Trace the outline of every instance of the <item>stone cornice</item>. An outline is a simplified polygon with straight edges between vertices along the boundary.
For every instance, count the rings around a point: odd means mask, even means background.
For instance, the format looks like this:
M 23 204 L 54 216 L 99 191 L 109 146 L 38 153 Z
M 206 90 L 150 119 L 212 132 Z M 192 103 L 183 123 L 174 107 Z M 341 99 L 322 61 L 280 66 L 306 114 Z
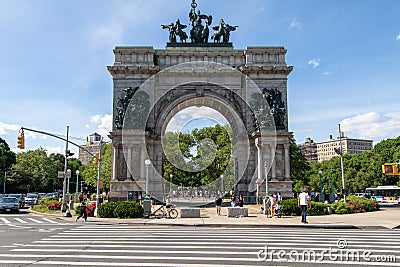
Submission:
M 238 68 L 241 72 L 242 72 L 247 75 L 250 74 L 274 74 L 289 75 L 293 69 L 293 66 L 254 66 L 250 66 L 244 65 Z
M 107 68 L 111 75 L 114 77 L 118 75 L 132 75 L 137 74 L 154 75 L 160 71 L 160 68 L 157 66 L 146 66 L 136 65 L 134 66 L 107 66 Z

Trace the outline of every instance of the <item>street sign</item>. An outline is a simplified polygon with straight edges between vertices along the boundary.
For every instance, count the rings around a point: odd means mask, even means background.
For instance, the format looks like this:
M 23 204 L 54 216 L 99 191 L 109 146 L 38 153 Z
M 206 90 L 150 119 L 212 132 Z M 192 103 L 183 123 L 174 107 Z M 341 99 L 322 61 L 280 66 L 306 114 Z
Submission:
M 60 178 L 64 178 L 64 172 L 62 171 L 58 171 L 58 176 L 56 177 Z

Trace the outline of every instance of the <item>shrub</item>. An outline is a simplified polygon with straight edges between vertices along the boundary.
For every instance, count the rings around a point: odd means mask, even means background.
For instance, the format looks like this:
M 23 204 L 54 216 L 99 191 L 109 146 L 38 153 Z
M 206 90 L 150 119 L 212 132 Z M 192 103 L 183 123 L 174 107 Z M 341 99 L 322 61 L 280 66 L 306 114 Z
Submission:
M 339 214 L 359 213 L 370 212 L 379 210 L 379 204 L 375 199 L 359 198 L 361 197 L 351 196 L 346 198 L 346 203 L 343 202 L 343 200 L 331 204 L 332 209 L 334 213 Z
M 324 203 L 318 202 L 312 202 L 311 204 L 311 208 L 308 209 L 307 212 L 308 215 L 315 216 L 328 215 L 328 209 L 329 205 Z
M 47 203 L 45 206 L 47 206 L 49 210 L 60 210 L 62 205 L 61 202 L 55 201 L 51 203 Z
M 360 198 L 361 197 L 351 196 L 346 199 L 348 204 L 351 208 L 352 209 L 352 213 L 357 213 L 370 212 L 379 210 L 379 206 L 378 202 L 374 199 Z
M 293 216 L 300 216 L 301 214 L 301 210 L 299 206 L 298 208 L 298 200 L 294 198 L 289 199 L 283 200 L 280 203 L 282 211 L 282 212 L 284 215 Z
M 117 202 L 109 202 L 102 204 L 98 209 L 97 216 L 103 218 L 113 218 L 114 216 L 114 211 L 116 207 L 117 207 L 119 203 Z
M 301 209 L 298 205 L 298 200 L 294 198 L 290 199 L 288 199 L 281 201 L 282 209 L 283 214 L 291 216 L 300 216 L 301 214 Z M 327 208 L 330 206 L 326 204 L 318 202 L 311 202 L 311 208 L 308 209 L 307 212 L 308 215 L 315 216 L 325 215 L 329 214 Z
M 38 203 L 40 205 L 48 206 L 48 205 L 53 203 L 55 202 L 59 202 L 59 199 L 55 197 L 46 197 L 41 199 L 40 199 Z
M 124 201 L 119 203 L 118 204 L 115 208 L 113 213 L 115 218 L 139 218 L 143 217 L 144 213 L 144 209 L 143 208 L 139 203 L 135 202 Z
M 352 210 L 350 206 L 346 203 L 342 202 L 344 201 L 342 200 L 339 201 L 332 204 L 331 205 L 331 206 L 333 213 L 338 214 L 350 214 Z

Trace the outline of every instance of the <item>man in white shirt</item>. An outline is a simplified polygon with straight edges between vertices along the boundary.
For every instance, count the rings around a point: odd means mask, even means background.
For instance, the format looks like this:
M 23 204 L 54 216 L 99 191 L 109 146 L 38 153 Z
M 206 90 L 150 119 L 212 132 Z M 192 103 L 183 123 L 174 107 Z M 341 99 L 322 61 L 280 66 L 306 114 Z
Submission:
M 301 193 L 299 194 L 298 201 L 298 206 L 301 207 L 302 214 L 302 218 L 301 222 L 304 223 L 308 223 L 306 219 L 307 209 L 309 207 L 311 208 L 310 198 L 308 194 L 307 189 L 303 188 Z

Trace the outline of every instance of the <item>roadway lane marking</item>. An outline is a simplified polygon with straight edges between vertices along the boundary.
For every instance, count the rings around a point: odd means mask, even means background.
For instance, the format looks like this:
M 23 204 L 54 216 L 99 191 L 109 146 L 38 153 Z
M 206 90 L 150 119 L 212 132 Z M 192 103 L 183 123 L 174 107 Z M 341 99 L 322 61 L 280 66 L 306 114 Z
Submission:
M 44 220 L 51 223 L 55 224 L 59 223 L 58 222 L 45 218 L 41 218 Z
M 40 224 L 43 224 L 43 222 L 32 218 L 27 218 L 27 219 Z
M 0 217 L 0 218 L 3 222 L 7 224 L 11 224 L 12 223 L 8 220 L 4 218 Z
M 13 218 L 16 220 L 21 223 L 25 224 L 29 223 L 19 218 Z

